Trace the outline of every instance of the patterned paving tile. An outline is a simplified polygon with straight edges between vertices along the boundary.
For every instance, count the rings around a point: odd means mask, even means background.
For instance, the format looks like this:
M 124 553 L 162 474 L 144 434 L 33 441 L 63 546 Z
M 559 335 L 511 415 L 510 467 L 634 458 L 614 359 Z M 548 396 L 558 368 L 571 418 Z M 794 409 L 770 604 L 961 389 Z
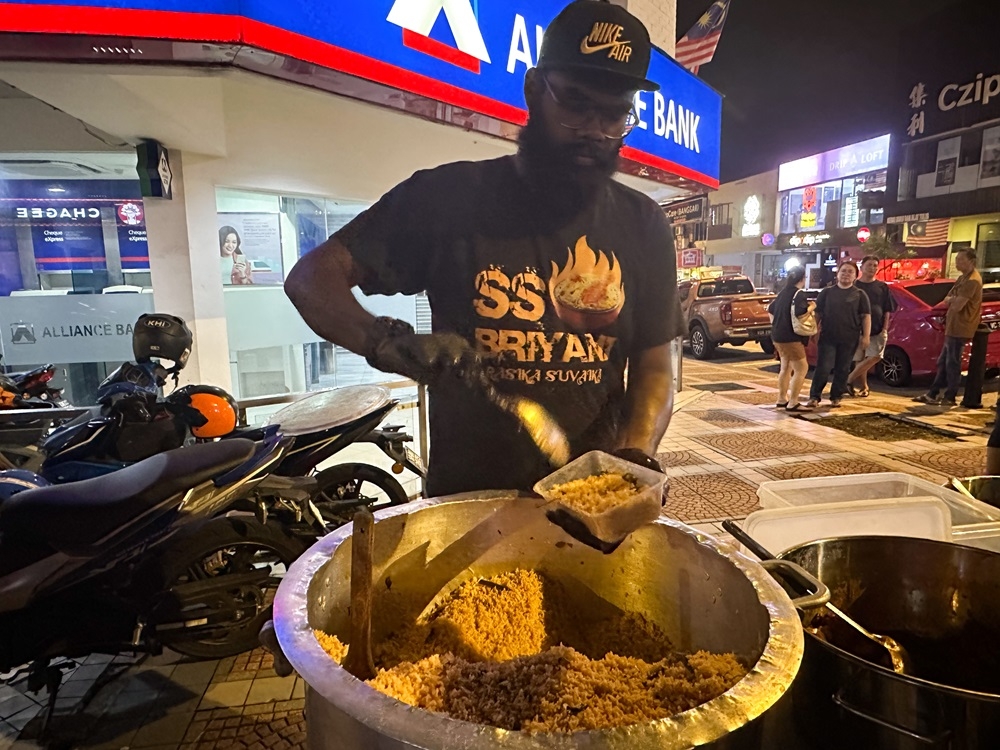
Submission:
M 753 426 L 755 423 L 749 420 L 733 414 L 730 411 L 718 409 L 712 409 L 704 411 L 696 411 L 684 412 L 688 415 L 716 426 L 723 427 L 734 427 L 743 428 Z
M 765 430 L 761 431 L 724 433 L 725 434 L 692 436 L 696 441 L 739 460 L 753 460 L 827 452 L 828 448 L 821 444 L 795 436 L 781 430 Z
M 702 385 L 697 385 L 693 386 L 696 390 L 700 390 L 712 392 L 717 392 L 746 390 L 748 386 L 732 382 L 713 382 Z
M 665 510 L 670 515 L 684 522 L 706 522 L 743 517 L 760 508 L 754 485 L 728 472 L 681 476 L 671 479 L 667 502 Z
M 692 451 L 684 450 L 657 453 L 656 457 L 662 467 L 667 468 L 671 467 L 695 465 L 701 465 L 711 463 L 708 459 Z
M 728 392 L 724 394 L 724 398 L 734 400 L 745 404 L 754 405 L 758 405 L 775 404 L 778 393 L 765 393 L 760 391 L 750 390 L 740 392 Z
M 196 714 L 180 746 L 182 750 L 295 750 L 305 747 L 306 731 L 301 699 L 245 707 L 241 713 L 235 710 L 202 711 Z
M 269 674 L 261 675 L 261 671 L 273 674 L 273 656 L 263 648 L 259 648 L 250 652 L 242 654 L 230 660 L 222 660 L 212 680 L 214 682 L 229 682 L 252 679 L 262 676 L 270 676 Z
M 808 462 L 762 467 L 760 471 L 778 480 L 858 474 L 878 473 L 892 471 L 886 466 L 859 458 L 860 459 L 849 459 Z
M 986 458 L 986 447 L 964 447 L 947 450 L 905 454 L 900 454 L 896 458 L 919 467 L 925 467 L 949 476 L 971 476 L 981 474 L 984 470 Z

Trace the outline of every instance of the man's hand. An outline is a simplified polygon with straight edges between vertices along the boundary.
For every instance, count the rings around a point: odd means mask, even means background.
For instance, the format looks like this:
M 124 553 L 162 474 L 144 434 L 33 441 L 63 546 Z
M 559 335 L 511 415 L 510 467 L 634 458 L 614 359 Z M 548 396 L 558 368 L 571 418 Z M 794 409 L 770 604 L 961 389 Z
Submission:
M 870 344 L 870 336 L 862 336 L 860 340 L 860 345 L 863 352 L 867 350 Z
M 663 469 L 657 460 L 643 451 L 635 448 L 621 448 L 612 452 L 612 455 L 635 464 L 658 472 L 663 474 Z
M 418 334 L 410 332 L 385 337 L 373 342 L 367 357 L 369 363 L 381 371 L 401 374 L 421 384 L 432 384 L 449 371 L 464 376 L 479 366 L 479 357 L 464 338 L 454 333 L 430 334 Z

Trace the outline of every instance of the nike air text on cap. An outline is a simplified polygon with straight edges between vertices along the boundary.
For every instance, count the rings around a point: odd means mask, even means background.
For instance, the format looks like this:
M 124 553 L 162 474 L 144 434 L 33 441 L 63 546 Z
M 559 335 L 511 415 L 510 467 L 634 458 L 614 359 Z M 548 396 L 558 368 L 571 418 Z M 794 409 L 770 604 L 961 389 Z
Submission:
M 652 47 L 647 29 L 640 20 L 621 7 L 602 0 L 575 0 L 561 11 L 546 29 L 538 62 L 539 68 L 568 69 L 615 75 L 637 90 L 654 91 L 659 90 L 659 85 L 647 79 Z

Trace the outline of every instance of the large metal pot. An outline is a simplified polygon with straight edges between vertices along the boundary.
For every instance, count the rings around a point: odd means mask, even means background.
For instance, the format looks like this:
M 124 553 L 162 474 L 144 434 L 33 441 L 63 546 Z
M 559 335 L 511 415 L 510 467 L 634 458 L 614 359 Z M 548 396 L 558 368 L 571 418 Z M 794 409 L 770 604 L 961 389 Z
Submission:
M 848 537 L 813 542 L 785 552 L 780 556 L 804 567 L 831 588 L 832 601 L 872 631 L 896 637 L 914 658 L 914 671 L 936 679 L 905 677 L 856 655 L 856 644 L 848 651 L 807 631 L 805 660 L 793 690 L 793 707 L 812 748 L 842 748 L 849 747 L 900 750 L 943 748 L 951 750 L 996 750 L 1000 745 L 1000 691 L 987 686 L 1000 684 L 1000 555 L 959 545 L 901 537 Z M 963 681 L 973 690 L 953 687 Z
M 474 576 L 487 576 L 517 567 L 536 569 L 569 584 L 577 592 L 579 610 L 610 604 L 621 609 L 641 611 L 665 630 L 678 650 L 732 651 L 755 668 L 722 697 L 672 718 L 626 728 L 564 735 L 511 732 L 465 722 L 406 706 L 358 681 L 330 660 L 316 642 L 311 629 L 320 628 L 347 639 L 351 527 L 344 527 L 319 541 L 291 567 L 280 588 L 274 606 L 275 626 L 282 650 L 309 686 L 306 709 L 310 748 L 414 748 L 460 750 L 505 747 L 515 750 L 554 748 L 616 748 L 668 750 L 693 747 L 762 748 L 762 717 L 788 689 L 800 665 L 804 643 L 800 622 L 787 595 L 760 566 L 714 539 L 665 518 L 634 533 L 616 552 L 605 556 L 576 542 L 544 518 L 540 500 L 503 496 L 469 501 L 429 500 L 378 513 L 375 538 L 375 590 L 373 636 L 376 640 L 422 610 L 442 588 Z

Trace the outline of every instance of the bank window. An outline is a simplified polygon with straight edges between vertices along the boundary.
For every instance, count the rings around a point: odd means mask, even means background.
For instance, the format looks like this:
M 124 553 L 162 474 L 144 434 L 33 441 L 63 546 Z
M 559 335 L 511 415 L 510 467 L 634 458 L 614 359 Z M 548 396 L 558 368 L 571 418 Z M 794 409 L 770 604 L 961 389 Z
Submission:
M 731 225 L 731 213 L 732 203 L 726 203 L 710 206 L 709 212 L 709 224 L 714 227 Z

